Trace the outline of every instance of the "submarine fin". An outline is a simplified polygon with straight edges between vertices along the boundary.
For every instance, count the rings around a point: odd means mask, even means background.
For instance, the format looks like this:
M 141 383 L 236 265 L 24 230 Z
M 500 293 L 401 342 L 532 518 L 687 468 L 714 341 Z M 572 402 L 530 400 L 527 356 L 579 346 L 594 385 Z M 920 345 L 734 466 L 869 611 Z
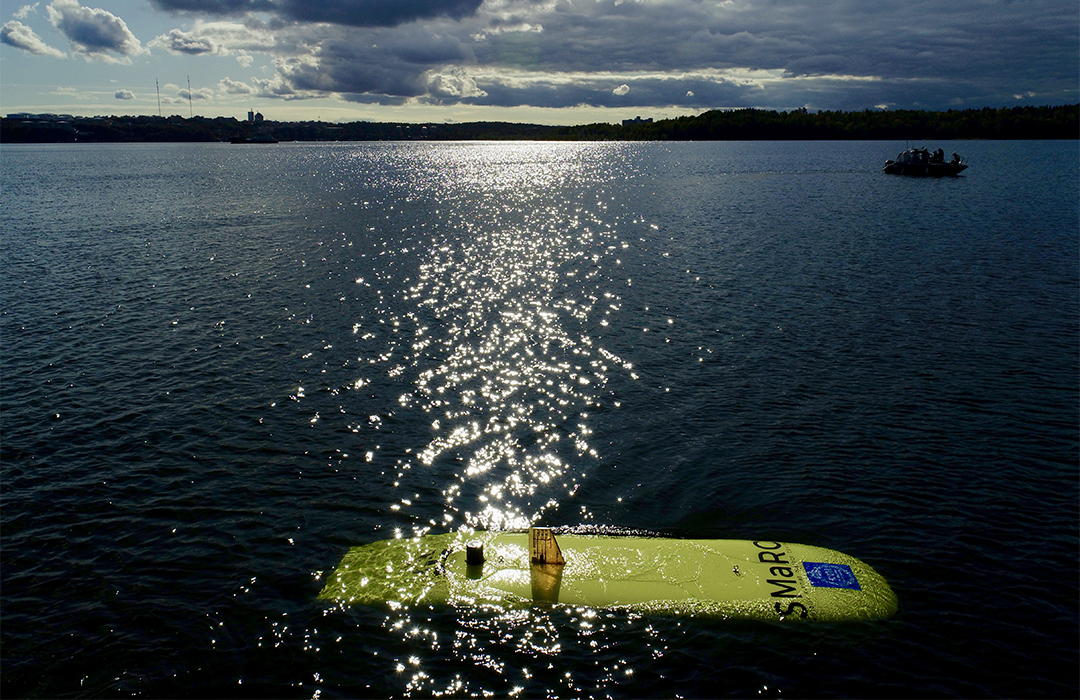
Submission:
M 535 564 L 547 564 L 564 565 L 565 561 L 560 548 L 551 529 L 547 528 L 534 527 L 529 529 L 529 537 L 531 562 Z

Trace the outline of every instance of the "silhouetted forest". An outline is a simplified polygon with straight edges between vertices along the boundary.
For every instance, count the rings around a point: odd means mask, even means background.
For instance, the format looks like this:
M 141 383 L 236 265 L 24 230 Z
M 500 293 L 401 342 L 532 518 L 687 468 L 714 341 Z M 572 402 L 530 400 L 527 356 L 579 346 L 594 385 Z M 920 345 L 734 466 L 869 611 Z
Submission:
M 262 136 L 284 141 L 467 140 L 840 140 L 1075 139 L 1080 137 L 1080 105 L 1058 106 L 995 108 L 939 111 L 905 110 L 867 110 L 854 112 L 797 110 L 786 112 L 752 109 L 707 112 L 700 115 L 622 125 L 601 123 L 575 126 L 549 126 L 495 122 L 448 124 L 402 124 L 359 121 L 350 123 L 245 121 L 222 117 L 73 117 L 61 115 L 10 115 L 0 121 L 0 143 L 62 142 L 218 142 Z
M 923 140 L 966 139 L 1075 139 L 1080 137 L 1080 104 L 1054 107 L 1023 107 L 992 109 L 949 110 L 944 112 L 905 110 L 890 111 L 868 110 L 855 112 L 809 111 L 804 109 L 787 112 L 757 110 L 713 111 L 697 116 L 619 127 L 624 130 L 623 138 L 659 140 L 776 140 L 919 139 Z

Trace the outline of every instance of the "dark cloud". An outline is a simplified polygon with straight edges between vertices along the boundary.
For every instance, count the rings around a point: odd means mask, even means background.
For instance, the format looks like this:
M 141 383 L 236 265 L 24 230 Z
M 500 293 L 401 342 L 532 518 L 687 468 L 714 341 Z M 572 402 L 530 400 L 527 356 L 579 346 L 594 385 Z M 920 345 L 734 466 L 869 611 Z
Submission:
M 451 35 L 430 32 L 417 28 L 408 30 L 399 30 L 388 34 L 377 44 L 383 49 L 385 60 L 401 61 L 422 66 L 440 65 L 461 62 L 469 59 L 470 55 L 458 38 Z
M 834 54 L 820 54 L 812 56 L 801 57 L 788 62 L 784 66 L 785 74 L 792 77 L 837 74 L 849 74 L 858 67 L 853 64 L 851 57 Z
M 323 57 L 317 66 L 303 61 L 287 66 L 279 66 L 282 75 L 294 90 L 361 94 L 370 94 L 379 98 L 399 98 L 418 97 L 426 93 L 426 83 L 422 73 L 414 66 L 399 60 L 358 60 L 365 52 L 348 51 L 346 59 L 340 54 Z M 374 49 L 371 53 L 381 53 Z
M 1010 104 L 1021 94 L 1025 100 L 1077 101 L 1078 21 L 1075 0 L 1028 0 L 1020 2 L 913 0 L 668 0 L 664 3 L 605 0 L 306 0 L 152 0 L 159 8 L 208 15 L 244 15 L 249 31 L 255 20 L 249 13 L 257 10 L 272 17 L 259 28 L 274 39 L 246 38 L 219 22 L 161 36 L 151 44 L 186 54 L 262 51 L 273 54 L 280 75 L 259 90 L 289 97 L 332 93 L 350 101 L 390 104 L 412 99 L 442 104 L 461 103 L 498 106 L 572 107 L 578 105 L 644 110 L 650 106 L 857 109 L 876 106 L 939 108 Z
M 396 29 L 376 29 L 354 32 L 343 38 L 324 41 L 320 46 L 317 55 L 309 60 L 292 60 L 279 63 L 279 71 L 287 83 L 297 92 L 312 91 L 346 94 L 358 102 L 358 95 L 369 94 L 377 101 L 395 100 L 424 96 L 429 84 L 428 72 L 434 68 L 470 61 L 470 55 L 460 40 L 451 35 L 433 32 L 420 26 L 410 26 Z
M 285 19 L 301 22 L 324 23 L 353 26 L 388 27 L 424 19 L 443 17 L 458 19 L 474 14 L 484 0 L 152 0 L 155 6 L 168 11 L 215 15 L 236 15 L 252 12 L 266 12 L 276 14 Z
M 152 0 L 153 5 L 166 11 L 213 15 L 238 15 L 250 12 L 272 12 L 277 9 L 276 4 L 270 0 Z
M 331 2 L 314 2 L 310 0 L 280 0 L 282 14 L 299 21 L 332 23 L 354 26 L 393 26 L 416 20 L 443 17 L 458 19 L 474 14 L 484 0 L 335 0 Z

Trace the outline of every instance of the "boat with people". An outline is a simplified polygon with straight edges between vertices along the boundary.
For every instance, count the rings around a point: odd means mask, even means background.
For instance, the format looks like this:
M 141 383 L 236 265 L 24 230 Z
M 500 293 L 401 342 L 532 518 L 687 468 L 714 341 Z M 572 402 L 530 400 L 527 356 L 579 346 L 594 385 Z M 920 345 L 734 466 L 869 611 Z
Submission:
M 952 153 L 950 161 L 946 162 L 943 148 L 930 153 L 926 148 L 919 149 L 911 148 L 900 153 L 895 160 L 887 160 L 883 169 L 883 173 L 916 176 L 929 176 L 933 177 L 956 176 L 968 167 L 963 158 L 956 153 Z

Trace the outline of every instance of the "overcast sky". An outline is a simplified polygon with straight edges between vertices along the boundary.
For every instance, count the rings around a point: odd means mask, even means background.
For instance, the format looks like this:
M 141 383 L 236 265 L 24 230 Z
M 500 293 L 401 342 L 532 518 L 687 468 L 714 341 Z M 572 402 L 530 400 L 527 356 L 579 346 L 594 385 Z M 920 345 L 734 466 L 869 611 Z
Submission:
M 53 0 L 25 4 L 3 0 L 0 33 L 0 112 L 49 112 L 77 114 L 158 114 L 157 80 L 162 114 L 244 117 L 249 107 L 278 120 L 476 121 L 485 120 L 574 124 L 642 116 L 661 118 L 726 108 L 858 110 L 868 108 L 936 109 L 1080 103 L 1080 5 L 1074 0 Z

